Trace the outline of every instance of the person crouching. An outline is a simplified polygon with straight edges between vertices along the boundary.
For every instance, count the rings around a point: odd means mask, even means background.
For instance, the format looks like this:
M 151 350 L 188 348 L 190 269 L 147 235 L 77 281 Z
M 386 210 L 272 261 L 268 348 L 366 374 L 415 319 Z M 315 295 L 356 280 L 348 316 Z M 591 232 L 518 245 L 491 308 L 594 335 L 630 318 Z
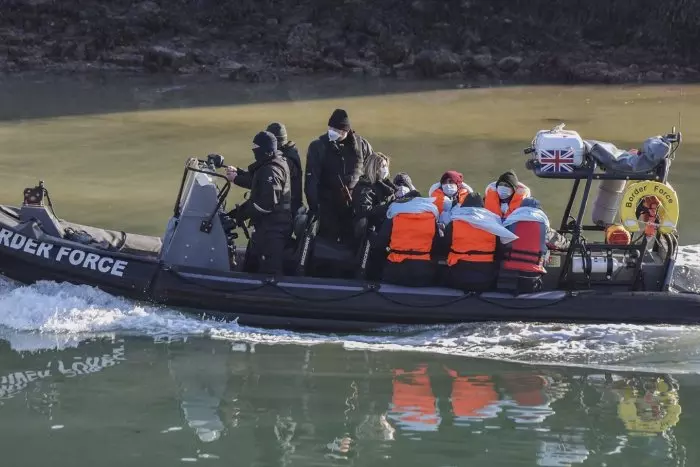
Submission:
M 470 193 L 465 199 L 461 206 L 454 208 L 445 230 L 445 239 L 450 248 L 447 257 L 447 266 L 446 283 L 450 287 L 467 291 L 485 291 L 495 286 L 498 267 L 496 260 L 497 243 L 500 237 L 501 243 L 506 244 L 518 239 L 514 233 L 503 227 L 501 218 L 484 207 L 483 201 L 479 193 Z
M 546 272 L 544 265 L 548 251 L 547 244 L 547 233 L 549 229 L 549 221 L 547 216 L 541 208 L 540 202 L 533 198 L 525 198 L 519 208 L 515 209 L 503 222 L 503 226 L 515 234 L 518 238 L 504 247 L 498 282 L 498 288 L 512 291 L 519 294 L 537 292 L 542 289 L 542 279 Z

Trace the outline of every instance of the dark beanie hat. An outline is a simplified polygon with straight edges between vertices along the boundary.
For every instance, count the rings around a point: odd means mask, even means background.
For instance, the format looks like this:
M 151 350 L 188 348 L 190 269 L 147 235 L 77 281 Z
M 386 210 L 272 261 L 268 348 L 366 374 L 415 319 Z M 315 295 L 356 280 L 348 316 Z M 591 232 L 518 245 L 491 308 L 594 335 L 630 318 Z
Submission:
M 498 179 L 496 185 L 504 184 L 510 186 L 514 190 L 516 190 L 518 186 L 518 178 L 513 170 L 509 170 L 501 175 Z
M 339 130 L 348 131 L 350 130 L 350 121 L 348 115 L 346 111 L 342 109 L 335 109 L 328 122 L 328 126 L 335 128 Z
M 277 122 L 272 122 L 274 123 L 269 124 L 266 130 L 271 133 L 276 137 L 278 143 L 278 147 L 286 144 L 288 140 L 287 137 L 287 133 L 285 125 L 281 123 Z
M 520 206 L 523 207 L 529 207 L 539 209 L 541 209 L 541 205 L 540 201 L 534 198 L 530 197 L 523 199 Z
M 466 196 L 462 205 L 464 207 L 483 207 L 484 205 L 481 195 L 477 192 L 473 193 L 470 193 Z
M 255 135 L 253 142 L 254 146 L 253 151 L 257 158 L 264 156 L 268 156 L 277 153 L 277 140 L 275 136 L 271 133 L 267 131 L 262 131 Z
M 463 183 L 463 175 L 460 173 L 456 171 L 450 170 L 451 171 L 446 171 L 442 176 L 440 180 L 440 183 L 444 183 L 447 179 L 449 179 L 453 180 L 456 184 L 460 184 Z
M 399 186 L 403 186 L 411 190 L 415 190 L 415 186 L 412 184 L 412 180 L 408 174 L 404 172 L 401 172 L 396 174 L 393 181 L 394 185 Z

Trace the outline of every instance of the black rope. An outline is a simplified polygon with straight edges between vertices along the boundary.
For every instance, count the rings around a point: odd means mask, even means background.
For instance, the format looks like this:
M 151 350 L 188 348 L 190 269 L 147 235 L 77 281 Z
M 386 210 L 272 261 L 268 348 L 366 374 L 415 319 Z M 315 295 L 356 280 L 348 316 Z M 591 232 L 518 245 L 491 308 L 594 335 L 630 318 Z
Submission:
M 302 301 L 306 301 L 319 303 L 327 303 L 341 301 L 360 297 L 367 294 L 374 293 L 384 300 L 397 305 L 411 308 L 422 309 L 440 307 L 451 305 L 467 299 L 476 299 L 489 304 L 499 306 L 506 309 L 532 309 L 549 307 L 560 303 L 573 296 L 567 294 L 558 300 L 552 301 L 542 304 L 523 306 L 517 306 L 509 305 L 487 298 L 482 297 L 480 294 L 473 292 L 468 292 L 463 295 L 441 303 L 434 303 L 419 305 L 412 303 L 408 303 L 392 298 L 373 286 L 367 288 L 359 292 L 340 297 L 324 298 L 316 298 L 298 295 L 291 292 L 273 280 L 262 281 L 260 285 L 244 289 L 232 290 L 209 286 L 187 278 L 177 271 L 171 270 L 171 272 L 182 281 L 211 291 L 232 294 L 254 292 L 270 286 L 295 299 Z

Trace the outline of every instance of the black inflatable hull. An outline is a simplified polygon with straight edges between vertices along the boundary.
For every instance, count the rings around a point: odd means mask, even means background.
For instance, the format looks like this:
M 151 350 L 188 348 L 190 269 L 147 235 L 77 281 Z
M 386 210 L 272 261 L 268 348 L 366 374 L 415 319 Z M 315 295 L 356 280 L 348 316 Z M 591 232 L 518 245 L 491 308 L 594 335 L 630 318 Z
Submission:
M 240 273 L 214 273 L 203 269 L 170 267 L 159 263 L 155 255 L 141 256 L 97 248 L 24 230 L 20 232 L 0 223 L 0 274 L 27 284 L 45 280 L 94 286 L 112 294 L 188 310 L 249 325 L 320 331 L 371 331 L 399 325 L 451 324 L 478 321 L 535 321 L 597 323 L 647 323 L 700 324 L 700 295 L 656 292 L 613 292 L 595 291 L 575 292 L 551 291 L 517 297 L 496 293 L 472 295 L 445 288 L 411 288 L 346 280 L 286 277 L 276 282 L 260 275 Z

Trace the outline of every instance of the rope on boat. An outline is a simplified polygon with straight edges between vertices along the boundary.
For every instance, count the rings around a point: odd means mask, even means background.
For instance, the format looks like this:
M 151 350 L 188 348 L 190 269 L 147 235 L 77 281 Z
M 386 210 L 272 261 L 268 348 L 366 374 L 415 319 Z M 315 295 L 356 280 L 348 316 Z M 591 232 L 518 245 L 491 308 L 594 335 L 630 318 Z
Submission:
M 492 305 L 499 306 L 506 309 L 533 309 L 549 307 L 560 303 L 572 297 L 569 293 L 558 299 L 544 303 L 523 305 L 511 305 L 487 298 L 482 297 L 479 293 L 472 292 L 468 292 L 461 296 L 439 303 L 419 304 L 403 302 L 390 297 L 386 294 L 380 292 L 378 288 L 374 286 L 370 286 L 359 292 L 340 297 L 324 298 L 314 298 L 295 294 L 283 287 L 278 285 L 276 281 L 272 280 L 263 281 L 261 285 L 244 289 L 233 290 L 210 286 L 194 280 L 188 279 L 178 272 L 174 270 L 169 270 L 183 282 L 215 292 L 233 295 L 240 293 L 246 293 L 258 291 L 266 287 L 272 287 L 297 300 L 320 303 L 327 303 L 347 300 L 360 297 L 364 295 L 373 293 L 385 300 L 396 305 L 412 308 L 431 308 L 451 305 L 467 299 L 475 299 Z

